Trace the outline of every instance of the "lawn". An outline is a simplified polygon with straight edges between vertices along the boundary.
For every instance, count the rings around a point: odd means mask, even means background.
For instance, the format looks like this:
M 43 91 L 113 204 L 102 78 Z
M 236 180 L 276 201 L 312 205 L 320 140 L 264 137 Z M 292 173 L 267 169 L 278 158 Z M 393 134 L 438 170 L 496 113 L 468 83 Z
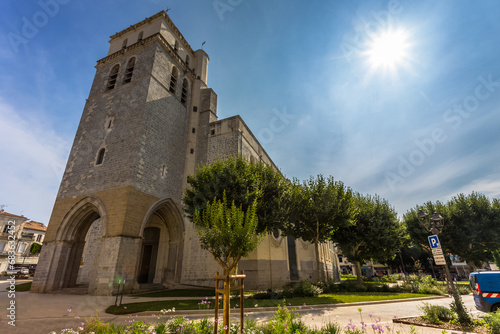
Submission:
M 198 297 L 202 298 L 207 297 L 211 297 L 215 296 L 215 289 L 178 289 L 174 290 L 163 290 L 144 293 L 133 295 L 135 297 L 146 297 L 150 298 L 161 297 Z M 244 294 L 247 295 L 251 295 L 255 293 L 250 291 L 245 291 Z M 236 294 L 235 290 L 232 294 Z
M 32 282 L 26 282 L 28 283 L 23 283 L 15 285 L 15 291 L 18 292 L 22 292 L 29 291 L 31 287 Z M 10 291 L 10 287 L 8 287 L 5 289 Z
M 337 304 L 357 302 L 402 299 L 421 297 L 428 297 L 431 295 L 406 293 L 380 292 L 340 292 L 333 294 L 323 294 L 316 297 L 302 297 L 290 298 L 286 300 L 286 305 L 301 307 L 311 305 Z M 170 310 L 174 308 L 177 310 L 191 310 L 206 309 L 206 304 L 199 304 L 204 300 L 209 302 L 212 310 L 215 301 L 211 298 L 204 299 L 158 301 L 131 303 L 118 306 L 109 306 L 105 312 L 113 314 L 127 314 L 148 311 L 157 311 L 159 316 L 161 310 Z M 283 303 L 283 300 L 275 299 L 259 299 L 247 298 L 244 303 L 245 308 L 266 307 L 275 307 Z M 231 300 L 231 307 L 236 308 L 240 298 Z M 222 308 L 222 300 L 219 307 Z

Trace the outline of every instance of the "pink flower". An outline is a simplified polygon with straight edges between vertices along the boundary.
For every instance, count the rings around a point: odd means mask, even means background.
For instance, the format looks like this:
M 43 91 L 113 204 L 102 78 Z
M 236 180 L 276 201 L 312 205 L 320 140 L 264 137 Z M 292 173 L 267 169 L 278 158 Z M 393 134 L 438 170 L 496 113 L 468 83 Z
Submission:
M 66 310 L 71 313 L 72 309 L 70 308 L 68 309 Z
M 124 309 L 127 309 L 126 305 L 125 307 L 124 305 Z

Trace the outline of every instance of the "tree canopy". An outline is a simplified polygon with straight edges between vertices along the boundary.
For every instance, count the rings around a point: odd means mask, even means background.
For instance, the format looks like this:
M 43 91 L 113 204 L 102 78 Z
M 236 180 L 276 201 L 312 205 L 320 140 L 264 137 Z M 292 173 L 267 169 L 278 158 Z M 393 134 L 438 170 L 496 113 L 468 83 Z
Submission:
M 258 220 L 256 213 L 257 203 L 255 199 L 246 212 L 236 206 L 234 202 L 229 208 L 225 195 L 222 201 L 214 199 L 212 203 L 207 203 L 205 209 L 200 212 L 194 212 L 193 221 L 197 229 L 202 249 L 208 250 L 213 256 L 216 261 L 223 269 L 225 274 L 229 274 L 232 269 L 236 267 L 240 259 L 246 256 L 257 247 L 262 240 L 263 234 L 256 236 L 256 231 Z
M 357 270 L 356 270 L 358 282 L 361 285 L 361 266 L 365 261 L 372 260 L 382 263 L 386 263 L 394 258 L 403 241 L 404 232 L 404 228 L 398 220 L 396 211 L 386 200 L 376 196 L 363 196 L 358 193 L 355 197 L 355 204 L 357 208 L 356 222 L 355 225 L 340 227 L 333 236 L 343 254 L 352 262 L 356 264 Z
M 270 231 L 276 228 L 282 230 L 289 213 L 289 182 L 275 169 L 262 163 L 252 163 L 240 158 L 231 158 L 224 160 L 217 160 L 212 164 L 203 166 L 197 169 L 196 176 L 189 176 L 189 186 L 184 195 L 185 210 L 191 220 L 195 212 L 204 209 L 208 203 L 217 198 L 223 198 L 224 191 L 228 200 L 246 212 L 257 198 L 256 212 L 258 220 L 257 232 Z
M 324 280 L 320 266 L 319 249 L 319 243 L 330 241 L 333 235 L 339 228 L 352 225 L 355 214 L 355 207 L 353 204 L 353 195 L 352 190 L 339 181 L 335 181 L 331 176 L 325 179 L 321 174 L 315 178 L 311 177 L 309 180 L 301 183 L 295 179 L 291 194 L 292 206 L 290 210 L 291 214 L 287 227 L 286 233 L 302 239 L 315 245 L 316 261 L 316 280 Z
M 428 213 L 438 212 L 444 219 L 444 226 L 439 236 L 440 240 L 445 248 L 443 250 L 458 256 L 473 268 L 481 267 L 485 263 L 493 260 L 492 252 L 500 248 L 500 207 L 497 200 L 490 201 L 485 195 L 474 192 L 469 195 L 461 194 L 455 196 L 445 204 L 438 202 L 434 203 L 428 202 L 409 211 L 405 214 L 404 219 L 407 225 L 408 231 L 415 242 L 424 245 L 428 244 L 427 237 L 429 233 L 418 219 L 417 214 L 418 210 L 422 209 Z

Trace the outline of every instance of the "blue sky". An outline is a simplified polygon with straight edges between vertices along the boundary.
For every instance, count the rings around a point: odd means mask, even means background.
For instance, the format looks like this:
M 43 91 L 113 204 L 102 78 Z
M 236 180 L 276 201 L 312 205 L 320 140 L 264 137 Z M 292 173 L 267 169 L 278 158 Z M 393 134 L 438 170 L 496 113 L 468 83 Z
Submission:
M 60 0 L 0 2 L 0 173 L 1 177 L 0 204 L 7 211 L 47 224 L 80 117 L 93 80 L 96 61 L 107 55 L 109 36 L 166 8 L 170 8 L 169 15 L 195 51 L 205 41 L 204 49 L 210 56 L 208 85 L 218 93 L 218 116 L 222 119 L 239 113 L 286 176 L 303 180 L 317 174 L 332 175 L 357 191 L 387 198 L 401 215 L 414 206 L 429 200 L 447 200 L 459 193 L 481 192 L 490 197 L 500 197 L 500 113 L 500 1 L 324 1 L 192 0 L 186 1 Z M 404 36 L 403 55 L 390 67 L 374 66 L 370 54 L 380 37 L 396 31 Z

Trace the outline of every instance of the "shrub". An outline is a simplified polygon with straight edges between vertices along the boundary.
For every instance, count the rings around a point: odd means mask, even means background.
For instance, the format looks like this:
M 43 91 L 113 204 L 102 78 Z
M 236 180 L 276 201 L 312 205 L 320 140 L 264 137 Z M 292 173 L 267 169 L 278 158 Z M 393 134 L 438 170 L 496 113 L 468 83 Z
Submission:
M 341 275 L 341 280 L 356 280 L 357 278 L 357 276 L 355 275 L 349 274 L 347 275 Z
M 395 281 L 400 280 L 402 280 L 402 277 L 400 273 L 396 273 L 398 274 L 394 274 L 390 275 L 391 280 Z
M 267 326 L 268 334 L 281 334 L 286 332 L 290 332 L 290 329 L 294 326 L 304 326 L 302 322 L 294 325 L 295 321 L 294 320 L 298 317 L 298 313 L 294 309 L 290 310 L 284 305 L 278 305 L 278 309 L 273 315 Z M 293 331 L 290 333 L 295 333 Z
M 144 321 L 133 321 L 132 320 L 122 333 L 127 334 L 156 334 L 155 330 L 155 326 L 149 324 Z
M 449 322 L 455 318 L 454 312 L 448 308 L 444 306 L 436 305 L 432 305 L 424 302 L 423 306 L 419 307 L 422 312 L 425 314 L 420 317 L 425 320 L 430 322 L 434 324 L 438 324 L 442 322 Z
M 331 334 L 338 334 L 342 333 L 342 326 L 336 323 L 328 323 L 321 329 L 320 333 Z
M 305 279 L 307 280 L 300 281 L 293 291 L 294 296 L 297 297 L 313 297 L 317 296 L 323 292 L 323 291 L 320 287 L 313 285 L 309 279 Z
M 486 323 L 490 330 L 490 334 L 500 334 L 500 310 L 497 311 L 489 314 L 485 317 L 485 319 Z
M 109 333 L 113 334 L 118 333 L 123 333 L 125 327 L 117 325 L 103 322 L 97 316 L 89 320 L 86 320 L 83 327 L 83 331 L 78 330 L 81 333 L 86 333 L 105 334 Z
M 469 285 L 459 284 L 457 284 L 456 287 L 457 292 L 461 295 L 467 295 L 471 293 L 471 290 Z
M 437 294 L 441 295 L 446 294 L 446 286 L 438 284 L 437 281 L 430 276 L 422 276 L 420 277 L 415 275 L 411 275 L 402 283 L 401 290 L 413 293 L 432 294 Z
M 291 294 L 285 293 L 285 290 L 273 289 L 269 289 L 267 290 L 268 291 L 255 293 L 253 296 L 254 299 L 281 299 L 286 298 L 293 297 Z M 290 288 L 286 288 L 284 289 L 288 289 Z

